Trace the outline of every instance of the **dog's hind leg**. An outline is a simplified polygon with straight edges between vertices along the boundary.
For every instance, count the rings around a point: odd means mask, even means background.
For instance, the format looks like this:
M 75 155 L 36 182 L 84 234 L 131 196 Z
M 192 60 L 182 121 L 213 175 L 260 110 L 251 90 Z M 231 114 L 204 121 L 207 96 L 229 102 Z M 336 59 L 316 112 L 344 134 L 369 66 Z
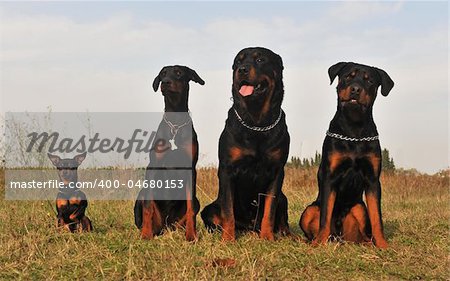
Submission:
M 206 206 L 201 212 L 201 217 L 205 225 L 205 226 L 209 232 L 212 232 L 218 229 L 220 229 L 222 223 L 222 219 L 220 215 L 221 214 L 220 205 L 215 202 L 214 202 L 209 205 Z
M 367 222 L 368 219 L 367 214 L 363 208 L 359 204 L 352 208 L 352 209 L 345 217 L 342 222 L 343 229 L 342 227 L 343 240 L 358 243 L 370 242 L 370 239 L 367 234 L 368 230 L 370 226 Z
M 186 240 L 188 241 L 192 241 L 196 240 L 197 236 L 196 227 L 196 215 L 195 208 L 194 204 L 199 202 L 196 198 L 193 198 L 192 193 L 189 187 L 186 187 L 187 192 L 186 211 L 186 215 L 185 213 L 186 219 Z M 194 201 L 197 200 L 197 202 Z
M 85 232 L 89 232 L 93 230 L 92 224 L 90 219 L 86 216 L 83 216 L 81 220 L 80 219 L 81 227 L 82 231 Z
M 320 209 L 319 205 L 311 204 L 305 210 L 302 214 L 299 224 L 304 233 L 308 240 L 313 240 L 318 235 L 319 231 Z
M 276 221 L 278 224 L 276 228 L 276 231 L 281 233 L 283 235 L 290 235 L 290 233 L 288 221 L 288 211 L 287 213 L 288 207 L 288 202 L 286 196 L 282 193 L 280 193 L 279 197 L 278 206 L 276 212 Z
M 158 208 L 153 200 L 144 200 L 142 210 L 143 210 L 142 217 L 143 218 L 142 222 L 141 237 L 144 239 L 153 239 L 154 235 L 161 232 L 162 226 L 162 220 L 161 215 Z

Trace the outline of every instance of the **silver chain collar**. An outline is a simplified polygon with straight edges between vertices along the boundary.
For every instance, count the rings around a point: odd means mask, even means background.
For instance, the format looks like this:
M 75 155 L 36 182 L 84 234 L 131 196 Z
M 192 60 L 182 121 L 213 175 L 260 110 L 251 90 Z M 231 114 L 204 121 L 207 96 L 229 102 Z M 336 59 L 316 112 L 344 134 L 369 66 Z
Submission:
M 177 135 L 178 130 L 187 125 L 191 122 L 192 119 L 190 118 L 184 123 L 180 125 L 173 124 L 171 121 L 167 120 L 166 114 L 164 112 L 163 118 L 164 122 L 168 125 L 171 131 L 172 134 L 175 138 L 176 133 Z
M 379 137 L 378 135 L 370 137 L 356 138 L 349 137 L 341 135 L 336 133 L 332 133 L 327 130 L 326 135 L 330 137 L 342 140 L 354 142 L 362 142 L 366 141 L 367 142 L 374 141 L 379 139 Z
M 281 119 L 283 112 L 283 110 L 280 110 L 280 113 L 278 117 L 275 122 L 268 126 L 263 127 L 251 126 L 247 125 L 243 120 L 238 113 L 234 107 L 233 109 L 238 120 L 243 126 L 249 129 L 254 131 L 263 132 L 268 131 L 272 129 L 278 124 Z
M 173 137 L 169 140 L 170 146 L 170 147 L 172 151 L 178 149 L 177 145 L 175 143 L 175 137 L 176 137 L 179 130 L 180 129 L 185 126 L 189 124 L 192 120 L 190 116 L 189 117 L 189 119 L 184 123 L 180 125 L 176 125 L 174 124 L 166 118 L 166 114 L 164 112 L 163 118 L 164 122 L 169 126 L 172 136 Z M 189 114 L 190 115 L 190 111 Z

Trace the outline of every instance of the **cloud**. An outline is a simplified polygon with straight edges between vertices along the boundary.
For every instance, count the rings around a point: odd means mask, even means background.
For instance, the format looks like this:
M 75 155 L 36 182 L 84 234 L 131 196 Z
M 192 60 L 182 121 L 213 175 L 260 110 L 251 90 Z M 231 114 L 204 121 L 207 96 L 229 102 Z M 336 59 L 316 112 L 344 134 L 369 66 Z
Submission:
M 85 22 L 62 16 L 28 15 L 4 12 L 0 24 L 1 45 L 0 49 L 2 106 L 3 111 L 45 111 L 49 104 L 56 111 L 161 111 L 163 102 L 162 95 L 151 90 L 151 82 L 163 65 L 176 64 L 190 65 L 206 82 L 205 87 L 195 84 L 191 87 L 190 104 L 203 155 L 203 164 L 217 161 L 217 140 L 223 127 L 227 111 L 231 104 L 231 66 L 234 55 L 243 47 L 261 45 L 272 49 L 283 57 L 285 68 L 285 97 L 284 106 L 291 135 L 291 155 L 310 156 L 320 148 L 324 133 L 336 107 L 335 85 L 329 86 L 327 68 L 338 61 L 356 61 L 384 68 L 397 83 L 392 93 L 386 100 L 380 96 L 375 107 L 375 117 L 385 146 L 391 149 L 391 153 L 399 166 L 414 166 L 426 171 L 433 171 L 447 166 L 447 156 L 441 152 L 447 150 L 448 140 L 443 124 L 447 119 L 447 112 L 441 110 L 442 100 L 448 100 L 447 79 L 448 26 L 434 25 L 419 31 L 407 32 L 395 24 L 377 26 L 363 24 L 368 20 L 384 15 L 396 15 L 402 13 L 405 3 L 340 2 L 309 20 L 301 21 L 293 17 L 230 17 L 217 18 L 198 26 L 158 20 L 137 18 L 131 13 L 115 14 L 100 20 Z M 425 155 L 410 156 L 409 151 L 417 151 L 429 138 L 437 140 L 433 148 Z M 417 120 L 423 128 L 414 128 L 410 119 Z M 426 138 L 419 134 L 421 130 L 427 131 Z M 428 103 L 424 107 L 424 94 Z M 422 122 L 425 118 L 433 123 Z M 403 16 L 398 20 L 407 21 Z
M 361 20 L 376 17 L 380 15 L 384 15 L 395 14 L 402 10 L 405 2 L 378 2 L 348 1 L 339 3 L 339 5 L 334 8 L 329 10 L 327 14 L 327 17 L 332 19 L 332 22 L 335 23 L 341 21 L 346 23 L 353 22 Z

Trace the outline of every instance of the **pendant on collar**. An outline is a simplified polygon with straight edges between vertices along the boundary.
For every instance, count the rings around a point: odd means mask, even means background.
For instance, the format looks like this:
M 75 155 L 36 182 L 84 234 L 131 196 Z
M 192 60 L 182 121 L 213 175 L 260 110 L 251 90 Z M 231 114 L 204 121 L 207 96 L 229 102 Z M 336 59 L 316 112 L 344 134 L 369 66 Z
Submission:
M 179 149 L 178 148 L 175 143 L 175 139 L 173 138 L 169 140 L 170 146 L 172 151 L 177 150 L 175 149 Z

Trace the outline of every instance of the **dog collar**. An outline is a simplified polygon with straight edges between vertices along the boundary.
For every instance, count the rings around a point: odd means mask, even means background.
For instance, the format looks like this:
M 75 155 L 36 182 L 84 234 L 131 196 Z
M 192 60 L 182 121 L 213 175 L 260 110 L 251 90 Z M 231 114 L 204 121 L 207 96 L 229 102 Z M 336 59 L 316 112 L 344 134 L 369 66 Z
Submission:
M 283 110 L 280 110 L 280 113 L 278 117 L 275 121 L 275 122 L 270 125 L 264 127 L 250 126 L 245 123 L 238 113 L 234 107 L 233 109 L 238 120 L 242 125 L 248 129 L 255 131 L 262 132 L 268 131 L 272 129 L 278 124 L 281 119 L 283 112 Z
M 367 142 L 374 141 L 379 139 L 379 135 L 373 136 L 371 137 L 355 138 L 344 136 L 336 133 L 332 133 L 327 130 L 326 135 L 330 137 L 342 140 L 354 142 Z

